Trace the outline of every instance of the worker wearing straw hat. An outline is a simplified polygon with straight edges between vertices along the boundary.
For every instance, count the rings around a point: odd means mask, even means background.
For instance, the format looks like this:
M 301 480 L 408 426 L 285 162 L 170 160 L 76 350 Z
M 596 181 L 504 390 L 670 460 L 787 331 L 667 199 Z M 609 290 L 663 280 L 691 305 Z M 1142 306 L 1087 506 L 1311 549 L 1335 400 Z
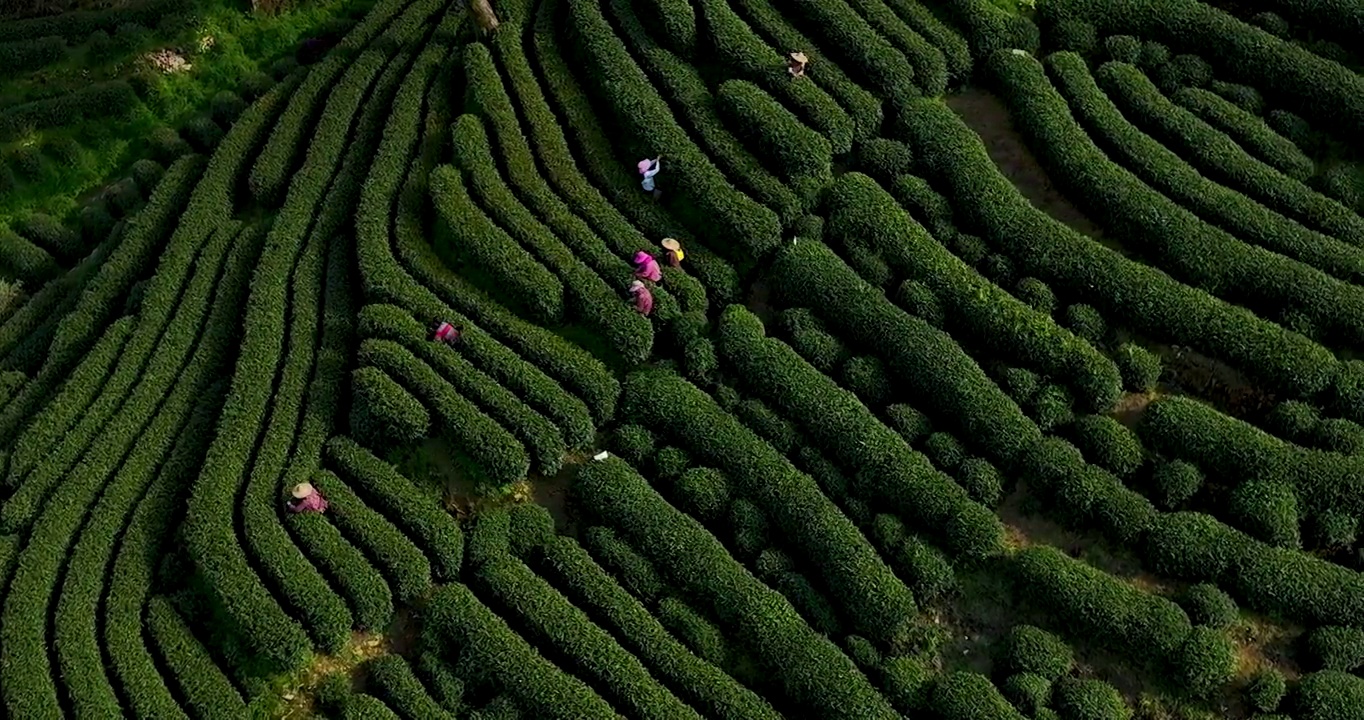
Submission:
M 788 71 L 793 78 L 803 77 L 805 73 L 808 62 L 807 56 L 801 52 L 798 51 L 788 54 Z
M 292 490 L 292 498 L 288 504 L 288 509 L 293 513 L 311 512 L 322 513 L 327 510 L 328 504 L 324 497 L 311 483 L 305 482 L 296 485 Z
M 671 238 L 664 238 L 660 244 L 665 250 L 665 256 L 670 267 L 678 268 L 685 255 L 678 240 Z

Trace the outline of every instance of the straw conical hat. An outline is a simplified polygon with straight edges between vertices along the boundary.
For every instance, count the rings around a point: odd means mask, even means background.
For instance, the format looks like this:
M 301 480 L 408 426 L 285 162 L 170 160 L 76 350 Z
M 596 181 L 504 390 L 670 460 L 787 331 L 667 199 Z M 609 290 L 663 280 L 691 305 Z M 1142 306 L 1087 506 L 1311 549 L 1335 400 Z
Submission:
M 315 490 L 311 483 L 304 482 L 298 484 L 293 488 L 292 493 L 293 497 L 297 499 L 303 499 L 313 494 Z
M 680 249 L 680 244 L 676 239 L 670 238 L 665 238 L 660 243 L 662 247 L 669 250 L 676 251 Z
M 808 63 L 808 58 L 804 53 L 800 52 L 793 52 L 788 56 L 796 62 L 801 63 Z

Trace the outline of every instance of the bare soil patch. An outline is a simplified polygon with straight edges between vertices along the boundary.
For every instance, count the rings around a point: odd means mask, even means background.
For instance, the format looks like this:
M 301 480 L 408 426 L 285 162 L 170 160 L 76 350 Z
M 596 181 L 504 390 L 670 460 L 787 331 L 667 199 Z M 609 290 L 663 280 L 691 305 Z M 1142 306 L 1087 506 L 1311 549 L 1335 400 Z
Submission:
M 946 102 L 982 140 L 991 158 L 999 169 L 1032 204 L 1053 218 L 1079 232 L 1098 240 L 1103 238 L 1102 229 L 1088 218 L 1066 199 L 1037 161 L 1015 128 L 1006 105 L 1002 100 L 985 90 L 972 88 L 946 98 Z

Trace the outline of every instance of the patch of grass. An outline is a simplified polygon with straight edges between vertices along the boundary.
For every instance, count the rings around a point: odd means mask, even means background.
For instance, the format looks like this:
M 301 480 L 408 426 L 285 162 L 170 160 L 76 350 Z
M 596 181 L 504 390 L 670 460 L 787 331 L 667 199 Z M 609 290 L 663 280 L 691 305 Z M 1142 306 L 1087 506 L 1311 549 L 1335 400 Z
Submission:
M 335 655 L 315 655 L 309 664 L 291 673 L 278 676 L 270 681 L 264 694 L 252 703 L 253 717 L 289 720 L 315 717 L 312 694 L 330 676 L 341 674 L 352 676 L 365 661 L 390 653 L 389 640 L 385 635 L 369 633 L 356 633 L 342 651 Z
M 96 55 L 87 44 L 73 47 L 65 60 L 27 75 L 0 81 L 0 106 L 62 94 L 104 79 L 135 78 L 142 84 L 144 105 L 129 118 L 116 122 L 101 121 L 37 131 L 0 147 L 0 158 L 21 146 L 37 146 L 47 155 L 60 155 L 61 161 L 47 163 L 40 177 L 20 181 L 14 189 L 0 193 L 0 223 L 35 210 L 61 218 L 75 208 L 82 197 L 125 172 L 134 161 L 150 154 L 146 136 L 157 126 L 180 127 L 189 119 L 208 110 L 213 96 L 222 90 L 237 91 L 246 75 L 263 70 L 280 57 L 291 56 L 301 40 L 324 29 L 334 19 L 362 15 L 374 0 L 317 0 L 273 16 L 251 13 L 240 0 L 200 0 L 186 10 L 188 21 L 182 27 L 153 28 L 142 41 L 111 54 Z M 157 72 L 138 60 L 145 52 L 163 48 L 173 49 L 192 66 L 187 71 L 168 74 Z M 63 147 L 61 154 L 49 151 L 60 143 Z

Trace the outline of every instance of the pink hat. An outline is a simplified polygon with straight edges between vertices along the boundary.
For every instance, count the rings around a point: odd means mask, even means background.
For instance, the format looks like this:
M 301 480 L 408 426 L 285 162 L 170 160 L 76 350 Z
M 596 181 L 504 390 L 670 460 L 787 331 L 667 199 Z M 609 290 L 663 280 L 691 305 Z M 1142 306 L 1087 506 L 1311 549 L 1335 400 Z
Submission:
M 651 258 L 650 254 L 641 250 L 634 255 L 634 263 L 638 265 L 646 264 Z
M 646 173 L 651 167 L 654 161 L 649 159 L 644 159 L 637 163 L 638 172 L 642 174 Z

